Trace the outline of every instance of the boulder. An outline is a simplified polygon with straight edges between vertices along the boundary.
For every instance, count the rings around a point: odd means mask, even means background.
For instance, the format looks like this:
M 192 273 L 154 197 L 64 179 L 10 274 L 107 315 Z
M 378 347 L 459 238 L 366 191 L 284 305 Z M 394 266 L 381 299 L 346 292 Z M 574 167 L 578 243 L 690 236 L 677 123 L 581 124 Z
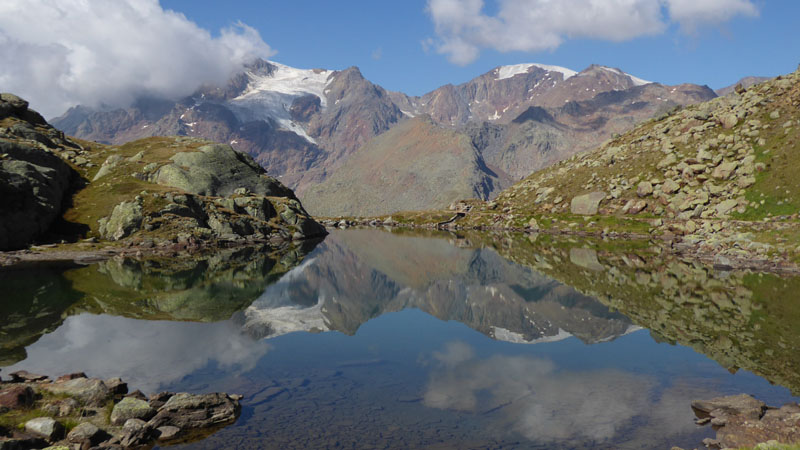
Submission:
M 101 236 L 110 240 L 119 240 L 132 234 L 140 229 L 143 221 L 143 212 L 142 207 L 137 201 L 125 201 L 115 206 L 109 217 L 100 219 L 99 231 Z
M 157 414 L 147 423 L 155 428 L 166 426 L 174 426 L 184 430 L 206 428 L 229 423 L 235 421 L 240 412 L 241 408 L 238 400 L 223 393 L 197 394 L 178 393 L 172 396 L 159 409 Z
M 71 181 L 77 174 L 60 158 L 33 144 L 0 139 L 0 154 L 7 155 L 0 159 L 0 250 L 16 249 L 26 246 L 49 229 L 54 220 L 60 215 Z
M 734 127 L 738 124 L 739 119 L 736 114 L 729 113 L 724 115 L 720 118 L 720 122 L 724 129 L 730 129 Z
M 761 417 L 766 409 L 765 403 L 746 394 L 740 394 L 731 396 L 719 397 L 708 400 L 696 400 L 692 402 L 691 407 L 698 413 L 712 415 L 712 417 L 717 417 L 723 415 L 739 415 L 753 419 L 757 419 Z
M 738 201 L 733 199 L 729 199 L 722 202 L 714 207 L 716 214 L 720 216 L 728 214 L 730 211 L 738 205 Z
M 13 382 L 37 382 L 49 380 L 48 376 L 28 372 L 24 370 L 20 370 L 10 374 Z
M 600 202 L 606 197 L 605 193 L 597 191 L 574 197 L 571 202 L 571 211 L 573 214 L 586 215 L 592 215 L 597 214 Z
M 651 183 L 646 181 L 645 181 L 638 183 L 637 190 L 637 195 L 641 197 L 645 197 L 651 195 L 653 192 L 653 187 Z
M 734 161 L 724 162 L 719 165 L 713 170 L 712 175 L 713 178 L 726 180 L 730 178 L 731 174 L 737 169 L 738 163 Z
M 0 389 L 0 408 L 16 409 L 27 408 L 32 406 L 34 402 L 34 392 L 30 387 L 21 385 L 13 385 Z
M 661 188 L 662 192 L 666 194 L 674 194 L 674 193 L 679 191 L 680 190 L 680 186 L 678 183 L 673 180 L 669 179 L 667 179 L 663 184 Z
M 120 445 L 125 448 L 143 446 L 155 439 L 156 435 L 154 428 L 149 424 L 140 419 L 133 418 L 126 421 L 123 426 L 122 430 L 123 434 L 120 440 Z
M 95 407 L 105 406 L 106 402 L 114 395 L 101 379 L 78 378 L 62 382 L 58 382 L 47 385 L 43 385 L 42 388 L 54 394 L 63 394 L 77 399 L 89 406 L 97 406 Z
M 25 431 L 38 435 L 51 442 L 62 438 L 64 433 L 64 426 L 52 418 L 46 417 L 40 417 L 27 421 L 25 424 Z
M 69 443 L 80 444 L 82 448 L 87 448 L 95 446 L 111 437 L 110 435 L 93 424 L 88 422 L 83 422 L 76 426 L 68 433 L 66 438 Z
M 266 171 L 253 160 L 249 155 L 236 151 L 228 145 L 218 144 L 201 146 L 198 151 L 177 153 L 171 159 L 173 163 L 162 166 L 151 177 L 151 181 L 159 184 L 176 188 L 195 194 L 214 196 L 230 196 L 240 189 L 246 189 L 246 192 L 267 196 L 284 197 L 295 199 L 294 193 L 274 178 L 267 176 Z
M 130 419 L 135 419 L 148 420 L 156 414 L 156 410 L 150 406 L 148 402 L 143 400 L 132 397 L 125 397 L 118 403 L 113 408 L 110 419 L 112 424 L 117 425 L 122 425 Z
M 174 426 L 163 426 L 158 428 L 157 427 L 158 437 L 158 441 L 166 441 L 174 439 L 180 436 L 181 429 Z

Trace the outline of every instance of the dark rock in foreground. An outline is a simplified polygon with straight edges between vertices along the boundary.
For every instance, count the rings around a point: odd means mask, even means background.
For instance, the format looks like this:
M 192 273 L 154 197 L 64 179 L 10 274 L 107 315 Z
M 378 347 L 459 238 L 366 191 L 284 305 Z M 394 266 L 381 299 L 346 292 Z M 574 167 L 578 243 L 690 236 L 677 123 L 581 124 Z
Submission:
M 35 111 L 29 110 L 27 102 L 11 94 L 0 94 L 0 122 L 11 123 L 11 126 L 0 126 L 0 250 L 19 248 L 45 233 L 62 211 L 71 182 L 78 174 L 53 151 L 63 149 L 78 150 L 77 145 L 65 139 L 63 133 L 51 127 Z

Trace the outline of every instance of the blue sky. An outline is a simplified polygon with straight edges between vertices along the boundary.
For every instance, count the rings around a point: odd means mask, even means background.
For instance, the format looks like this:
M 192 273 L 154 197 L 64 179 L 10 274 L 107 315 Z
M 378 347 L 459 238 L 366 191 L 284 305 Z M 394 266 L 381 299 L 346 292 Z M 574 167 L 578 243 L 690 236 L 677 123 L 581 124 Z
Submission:
M 389 89 L 419 96 L 447 83 L 460 84 L 501 65 L 535 62 L 581 70 L 593 63 L 616 67 L 643 79 L 669 84 L 689 82 L 720 88 L 749 75 L 774 76 L 796 70 L 798 64 L 800 3 L 796 0 L 348 0 L 236 1 L 196 0 L 0 0 L 0 61 L 14 61 L 0 66 L 0 90 L 21 95 L 49 119 L 78 104 L 103 108 L 124 107 L 140 96 L 178 98 L 191 94 L 203 83 L 223 83 L 255 55 L 300 68 L 341 69 L 356 65 L 369 80 Z
M 423 40 L 437 37 L 425 0 L 381 1 L 359 0 L 337 1 L 317 0 L 224 2 L 187 0 L 162 0 L 162 6 L 182 13 L 208 30 L 218 30 L 240 21 L 257 29 L 264 41 L 278 52 L 271 59 L 301 68 L 320 67 L 337 69 L 357 65 L 368 79 L 388 89 L 419 95 L 447 83 L 459 84 L 500 65 L 533 62 L 561 65 L 578 71 L 593 63 L 616 67 L 645 79 L 670 84 L 690 82 L 718 88 L 728 85 L 747 75 L 772 76 L 794 71 L 800 62 L 800 2 L 793 0 L 773 0 L 752 2 L 758 9 L 758 17 L 738 15 L 723 23 L 700 24 L 694 31 L 682 30 L 680 24 L 670 23 L 663 33 L 617 42 L 587 38 L 567 40 L 555 50 L 502 52 L 491 49 L 482 50 L 479 59 L 463 66 L 449 62 L 445 55 L 423 48 Z M 490 15 L 498 9 L 497 2 L 487 1 L 484 10 Z

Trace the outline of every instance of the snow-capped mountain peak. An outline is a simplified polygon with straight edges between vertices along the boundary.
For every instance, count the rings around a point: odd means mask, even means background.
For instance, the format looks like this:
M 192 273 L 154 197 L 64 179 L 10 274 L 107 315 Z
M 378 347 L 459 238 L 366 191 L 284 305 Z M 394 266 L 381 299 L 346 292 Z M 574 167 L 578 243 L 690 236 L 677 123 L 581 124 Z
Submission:
M 319 69 L 299 69 L 270 61 L 267 63 L 272 66 L 270 71 L 261 71 L 251 70 L 246 72 L 249 82 L 244 92 L 230 102 L 235 113 L 241 121 L 256 120 L 274 120 L 283 128 L 291 131 L 303 137 L 311 143 L 317 143 L 305 131 L 302 126 L 292 120 L 290 109 L 295 99 L 308 95 L 314 95 L 320 99 L 320 107 L 324 109 L 327 105 L 325 90 L 333 78 L 334 71 Z
M 629 78 L 635 86 L 640 86 L 653 83 L 653 82 L 642 79 L 629 74 L 622 71 L 618 69 L 604 66 L 599 66 L 600 69 L 620 75 Z
M 576 75 L 578 72 L 562 67 L 558 66 L 533 63 L 527 63 L 523 64 L 501 66 L 496 69 L 497 73 L 495 80 L 501 80 L 511 78 L 517 75 L 527 73 L 532 66 L 550 72 L 557 72 L 562 74 L 564 80 Z

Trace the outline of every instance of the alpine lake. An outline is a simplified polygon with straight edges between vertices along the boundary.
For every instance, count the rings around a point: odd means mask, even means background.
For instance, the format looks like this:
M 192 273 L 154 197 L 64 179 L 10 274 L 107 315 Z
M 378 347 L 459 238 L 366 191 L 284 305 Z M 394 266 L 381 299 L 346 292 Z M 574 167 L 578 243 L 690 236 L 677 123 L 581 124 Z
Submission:
M 729 271 L 665 256 L 647 242 L 620 242 L 540 235 L 362 230 L 334 230 L 324 240 L 277 252 L 264 248 L 225 249 L 212 254 L 165 260 L 110 260 L 90 265 L 44 265 L 0 272 L 0 365 L 3 375 L 21 369 L 54 377 L 79 370 L 99 378 L 122 377 L 133 388 L 149 394 L 164 391 L 242 393 L 242 414 L 235 423 L 203 439 L 177 448 L 605 448 L 624 449 L 694 447 L 715 434 L 710 426 L 695 425 L 691 400 L 746 393 L 777 407 L 800 396 L 800 279 L 761 273 Z

